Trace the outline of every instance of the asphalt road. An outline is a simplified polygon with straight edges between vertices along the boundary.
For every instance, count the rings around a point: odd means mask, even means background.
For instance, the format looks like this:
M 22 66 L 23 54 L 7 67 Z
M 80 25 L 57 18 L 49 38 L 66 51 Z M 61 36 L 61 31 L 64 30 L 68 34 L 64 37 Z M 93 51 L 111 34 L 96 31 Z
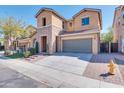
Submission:
M 43 88 L 50 87 L 37 81 L 32 79 L 31 78 L 24 75 L 20 73 L 5 66 L 1 64 L 0 65 L 0 88 Z M 2 59 L 1 54 L 3 53 L 0 53 L 0 59 Z M 2 62 L 1 60 L 0 62 Z

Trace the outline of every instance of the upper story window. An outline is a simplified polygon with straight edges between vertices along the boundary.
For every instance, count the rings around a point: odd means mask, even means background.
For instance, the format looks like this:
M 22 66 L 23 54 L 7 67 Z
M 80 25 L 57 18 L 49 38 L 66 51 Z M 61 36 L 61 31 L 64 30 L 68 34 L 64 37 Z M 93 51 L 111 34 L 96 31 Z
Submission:
M 122 16 L 124 20 L 124 10 L 122 10 Z
M 122 15 L 123 20 L 124 18 L 124 7 L 121 11 Z
M 44 16 L 42 19 L 42 26 L 46 26 L 46 18 Z
M 118 23 L 119 27 L 120 25 L 120 20 Z
M 69 23 L 70 27 L 72 27 L 72 22 Z
M 85 17 L 87 18 L 82 18 L 82 25 L 89 25 L 89 17 Z
M 64 30 L 64 22 L 62 22 L 62 27 Z

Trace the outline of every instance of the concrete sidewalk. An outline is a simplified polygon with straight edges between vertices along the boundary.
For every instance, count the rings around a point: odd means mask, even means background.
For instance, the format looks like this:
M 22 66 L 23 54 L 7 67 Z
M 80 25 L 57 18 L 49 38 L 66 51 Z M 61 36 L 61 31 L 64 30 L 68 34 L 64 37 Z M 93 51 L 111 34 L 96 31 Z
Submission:
M 24 62 L 17 60 L 13 59 L 5 60 L 0 59 L 0 64 L 4 65 L 10 68 L 31 78 L 48 86 L 57 88 L 58 87 L 66 87 L 66 88 L 70 87 L 74 87 L 77 88 L 75 87 L 83 88 L 88 87 L 88 88 L 92 87 L 91 88 L 95 87 L 96 88 L 109 87 L 113 88 L 113 87 L 115 88 L 124 87 L 124 86 L 116 85 L 111 83 L 103 82 L 99 80 L 92 79 L 85 77 L 84 77 L 81 75 L 77 75 L 69 72 L 65 72 L 57 69 L 47 67 L 47 66 L 40 65 Z

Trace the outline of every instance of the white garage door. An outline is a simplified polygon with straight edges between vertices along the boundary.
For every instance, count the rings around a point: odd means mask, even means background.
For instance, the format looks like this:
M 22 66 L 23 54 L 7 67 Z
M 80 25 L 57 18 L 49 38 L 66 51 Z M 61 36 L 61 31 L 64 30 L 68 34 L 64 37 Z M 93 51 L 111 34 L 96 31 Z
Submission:
M 92 53 L 92 39 L 73 39 L 71 40 L 63 40 L 63 52 L 77 52 L 88 53 Z

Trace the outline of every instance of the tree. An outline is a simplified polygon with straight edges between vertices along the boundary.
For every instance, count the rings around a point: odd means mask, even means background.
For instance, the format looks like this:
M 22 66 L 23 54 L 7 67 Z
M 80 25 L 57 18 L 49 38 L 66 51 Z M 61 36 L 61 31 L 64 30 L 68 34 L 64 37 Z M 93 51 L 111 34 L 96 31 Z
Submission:
M 36 29 L 31 25 L 29 25 L 26 27 L 25 28 L 22 32 L 21 30 L 20 37 L 18 38 L 23 39 L 28 38 L 35 34 L 36 33 Z
M 101 41 L 104 42 L 112 42 L 113 38 L 113 36 L 112 27 L 110 27 L 109 26 L 108 31 L 107 33 L 102 33 L 101 36 Z
M 6 18 L 1 18 L 0 21 L 0 31 L 2 31 L 4 35 L 4 39 L 5 53 L 5 55 L 7 51 L 10 50 L 11 50 L 11 45 L 13 41 L 17 39 L 20 35 L 20 31 L 21 32 L 24 30 L 25 26 L 24 22 L 21 20 L 16 19 L 13 17 L 10 17 Z
M 6 55 L 6 51 L 10 50 L 9 51 L 13 50 L 16 45 L 17 44 L 13 43 L 15 41 L 16 42 L 19 40 L 17 39 L 22 39 L 30 37 L 36 33 L 36 29 L 31 25 L 26 26 L 24 21 L 19 19 L 17 19 L 13 17 L 10 17 L 6 18 L 0 18 L 0 35 L 3 34 L 4 38 L 5 53 Z

